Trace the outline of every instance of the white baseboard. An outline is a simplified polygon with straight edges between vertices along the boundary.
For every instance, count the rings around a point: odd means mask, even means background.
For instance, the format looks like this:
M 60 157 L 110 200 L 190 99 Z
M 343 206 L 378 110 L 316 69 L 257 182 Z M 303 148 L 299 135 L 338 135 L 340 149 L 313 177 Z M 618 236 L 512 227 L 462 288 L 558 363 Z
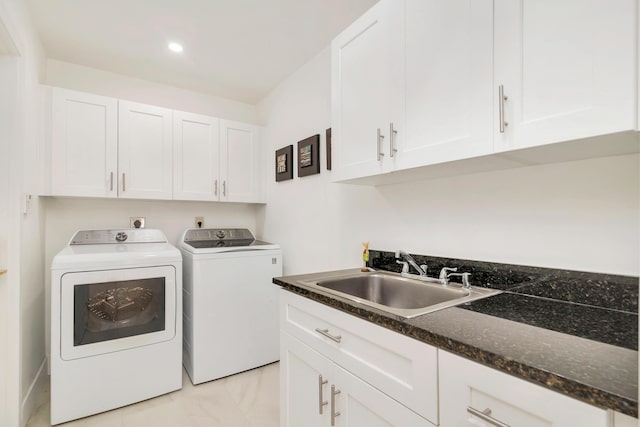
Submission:
M 45 358 L 42 362 L 34 379 L 30 385 L 28 390 L 22 402 L 20 418 L 20 427 L 25 427 L 34 411 L 38 402 L 38 399 L 43 391 L 48 380 L 47 369 L 47 359 Z

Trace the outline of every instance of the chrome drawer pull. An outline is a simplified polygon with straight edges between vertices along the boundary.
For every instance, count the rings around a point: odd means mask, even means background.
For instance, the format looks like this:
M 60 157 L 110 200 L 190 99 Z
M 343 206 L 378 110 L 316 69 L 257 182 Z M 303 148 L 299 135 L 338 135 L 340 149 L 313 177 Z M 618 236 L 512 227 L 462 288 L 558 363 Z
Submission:
M 487 408 L 483 411 L 479 411 L 471 407 L 467 407 L 467 412 L 494 426 L 499 427 L 510 427 L 509 425 L 502 422 L 490 416 L 491 412 L 492 412 L 490 408 Z
M 334 336 L 328 333 L 329 331 L 329 329 L 324 329 L 316 328 L 315 331 L 328 338 L 336 342 L 336 343 L 340 343 L 341 341 L 341 337 L 340 335 L 336 336 Z
M 377 161 L 381 161 L 384 154 L 382 147 L 381 146 L 383 138 L 384 140 L 384 135 L 381 134 L 381 132 L 380 128 L 377 128 Z
M 390 124 L 390 157 L 394 157 L 394 154 L 398 151 L 396 147 L 396 135 L 398 131 L 394 129 L 394 125 L 392 121 Z
M 499 84 L 499 119 L 500 133 L 505 133 L 505 127 L 508 126 L 508 122 L 505 121 L 505 110 L 504 112 L 505 105 L 505 101 L 507 101 L 508 97 L 504 95 L 504 86 Z
M 319 405 L 319 414 L 322 415 L 323 413 L 323 406 L 327 405 L 328 403 L 329 402 L 323 400 L 323 385 L 327 384 L 329 380 L 324 380 L 322 375 L 319 375 L 318 385 Z
M 335 426 L 335 418 L 342 414 L 341 413 L 337 411 L 335 411 L 335 396 L 339 394 L 340 394 L 340 390 L 335 388 L 335 385 L 331 385 L 331 426 Z

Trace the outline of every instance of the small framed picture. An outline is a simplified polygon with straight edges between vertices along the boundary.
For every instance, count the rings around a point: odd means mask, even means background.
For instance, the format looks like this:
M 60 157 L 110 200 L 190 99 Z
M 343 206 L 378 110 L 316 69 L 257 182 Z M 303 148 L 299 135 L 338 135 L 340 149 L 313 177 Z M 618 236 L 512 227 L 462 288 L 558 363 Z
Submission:
M 277 150 L 276 149 L 275 156 L 275 178 L 276 182 L 278 182 L 293 179 L 293 145 L 290 145 Z
M 315 135 L 298 142 L 298 177 L 302 177 L 321 173 L 320 172 L 320 157 L 319 146 L 320 134 Z

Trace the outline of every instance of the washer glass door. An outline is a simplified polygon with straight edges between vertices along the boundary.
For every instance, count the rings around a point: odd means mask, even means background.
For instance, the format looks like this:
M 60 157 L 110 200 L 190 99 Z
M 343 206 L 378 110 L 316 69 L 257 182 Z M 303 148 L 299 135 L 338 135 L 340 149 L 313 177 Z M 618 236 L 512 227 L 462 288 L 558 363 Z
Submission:
M 61 289 L 61 357 L 65 360 L 69 360 L 133 348 L 170 340 L 175 336 L 176 312 L 176 269 L 172 266 L 154 267 L 67 273 L 62 276 Z

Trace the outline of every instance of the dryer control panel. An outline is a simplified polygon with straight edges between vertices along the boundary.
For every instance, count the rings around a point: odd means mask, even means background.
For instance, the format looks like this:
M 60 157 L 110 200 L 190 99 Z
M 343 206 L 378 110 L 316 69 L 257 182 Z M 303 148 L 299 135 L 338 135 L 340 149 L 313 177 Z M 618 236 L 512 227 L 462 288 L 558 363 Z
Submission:
M 167 243 L 166 237 L 162 231 L 157 229 L 114 229 L 112 230 L 83 230 L 79 231 L 74 235 L 69 244 L 70 246 L 75 245 L 113 244 L 146 243 Z

